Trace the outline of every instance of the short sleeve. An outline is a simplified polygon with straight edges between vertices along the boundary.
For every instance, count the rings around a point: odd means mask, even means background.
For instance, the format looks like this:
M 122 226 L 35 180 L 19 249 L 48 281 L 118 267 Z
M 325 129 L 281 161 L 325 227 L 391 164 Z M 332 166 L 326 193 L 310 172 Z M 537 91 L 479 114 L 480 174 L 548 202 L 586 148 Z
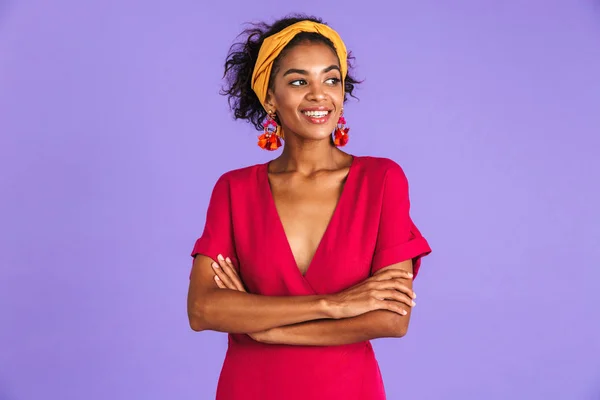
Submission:
M 214 187 L 212 192 L 207 211 L 204 229 L 201 237 L 196 240 L 191 254 L 192 258 L 199 254 L 201 254 L 216 260 L 219 253 L 226 257 L 230 257 L 237 267 L 237 256 L 235 251 L 231 202 L 231 190 L 230 183 L 225 174 L 219 178 Z
M 413 260 L 413 274 L 416 279 L 421 263 L 421 258 L 431 253 L 430 246 L 410 217 L 410 204 L 408 182 L 404 172 L 398 164 L 394 163 L 386 172 L 384 180 L 380 219 L 375 251 L 371 268 L 373 274 L 379 270 L 390 265 L 411 259 Z

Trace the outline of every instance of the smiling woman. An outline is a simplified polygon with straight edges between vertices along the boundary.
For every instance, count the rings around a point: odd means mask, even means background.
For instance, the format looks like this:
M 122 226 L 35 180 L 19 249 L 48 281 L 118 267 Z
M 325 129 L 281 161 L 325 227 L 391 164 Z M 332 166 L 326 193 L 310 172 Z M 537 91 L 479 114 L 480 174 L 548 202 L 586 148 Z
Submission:
M 271 25 L 261 24 L 245 31 L 247 41 L 234 45 L 225 65 L 225 77 L 229 85 L 221 92 L 229 97 L 229 102 L 233 109 L 235 118 L 248 120 L 259 130 L 263 130 L 265 117 L 270 121 L 277 121 L 277 136 L 283 137 L 280 120 L 282 112 L 277 112 L 272 97 L 276 93 L 279 99 L 286 99 L 285 90 L 294 87 L 300 90 L 315 78 L 333 87 L 329 92 L 336 95 L 338 111 L 342 112 L 342 103 L 347 100 L 347 95 L 351 96 L 358 81 L 349 74 L 351 57 L 338 34 L 318 19 L 300 16 L 280 20 Z M 318 106 L 311 104 L 305 111 L 328 111 L 329 116 L 337 110 L 322 105 Z M 265 146 L 258 142 L 266 150 L 275 150 L 280 144 L 273 146 Z M 316 113 L 315 117 L 325 117 Z M 305 69 L 312 65 L 312 70 Z M 325 123 L 321 120 L 316 123 Z
M 389 159 L 348 154 L 338 149 L 348 141 L 348 129 L 342 116 L 344 103 L 358 82 L 349 73 L 347 49 L 337 32 L 317 19 L 302 16 L 282 19 L 272 25 L 260 24 L 245 32 L 247 39 L 232 48 L 225 65 L 226 86 L 224 90 L 236 118 L 247 120 L 264 133 L 259 137 L 259 146 L 272 151 L 285 142 L 282 154 L 270 162 L 223 173 L 213 188 L 203 233 L 192 249 L 193 262 L 188 297 L 189 322 L 194 331 L 211 330 L 229 333 L 229 346 L 217 388 L 217 400 L 269 399 L 385 400 L 385 390 L 370 340 L 383 337 L 402 337 L 406 333 L 415 297 L 411 285 L 419 270 L 421 258 L 432 250 L 411 219 L 407 180 L 399 164 Z
M 282 59 L 280 65 L 280 73 L 276 74 L 272 82 L 273 89 L 268 94 L 265 105 L 268 110 L 278 110 L 279 123 L 284 126 L 289 133 L 285 140 L 294 140 L 298 137 L 307 139 L 318 140 L 329 137 L 333 129 L 330 120 L 331 115 L 339 115 L 343 102 L 343 93 L 341 89 L 341 73 L 336 54 L 326 44 L 306 42 L 293 47 Z M 314 82 L 318 82 L 320 93 L 306 96 L 306 92 L 310 84 L 317 86 Z M 325 101 L 316 102 L 312 99 L 318 95 L 322 97 Z M 299 65 L 310 66 L 310 69 L 299 69 L 293 67 Z

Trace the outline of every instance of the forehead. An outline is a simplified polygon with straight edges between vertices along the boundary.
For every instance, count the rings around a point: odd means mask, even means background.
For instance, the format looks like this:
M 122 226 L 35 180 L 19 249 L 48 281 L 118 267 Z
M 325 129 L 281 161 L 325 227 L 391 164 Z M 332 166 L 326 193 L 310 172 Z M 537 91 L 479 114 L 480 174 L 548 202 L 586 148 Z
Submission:
M 280 68 L 283 70 L 290 68 L 310 69 L 311 67 L 318 68 L 323 68 L 331 65 L 335 65 L 339 66 L 339 61 L 336 53 L 331 47 L 323 43 L 302 42 L 288 50 L 282 56 L 280 63 Z

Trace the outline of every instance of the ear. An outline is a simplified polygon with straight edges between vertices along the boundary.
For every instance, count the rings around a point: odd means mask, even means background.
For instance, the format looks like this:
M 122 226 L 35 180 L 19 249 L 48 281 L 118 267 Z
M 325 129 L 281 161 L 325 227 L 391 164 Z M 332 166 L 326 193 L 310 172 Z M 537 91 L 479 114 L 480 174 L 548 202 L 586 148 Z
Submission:
M 277 110 L 277 106 L 275 101 L 272 89 L 269 89 L 266 96 L 265 103 L 265 108 L 266 106 L 267 110 L 271 110 L 273 111 Z

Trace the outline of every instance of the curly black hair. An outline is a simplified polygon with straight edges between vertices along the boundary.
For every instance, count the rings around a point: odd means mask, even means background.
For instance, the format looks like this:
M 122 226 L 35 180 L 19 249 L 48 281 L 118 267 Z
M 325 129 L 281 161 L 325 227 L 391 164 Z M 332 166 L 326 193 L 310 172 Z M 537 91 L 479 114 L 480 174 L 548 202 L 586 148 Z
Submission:
M 258 131 L 263 130 L 263 122 L 267 114 L 251 86 L 251 78 L 261 45 L 266 38 L 281 31 L 287 27 L 301 21 L 307 20 L 319 23 L 324 23 L 320 18 L 298 14 L 292 14 L 269 25 L 263 22 L 251 24 L 251 27 L 243 31 L 238 37 L 245 38 L 240 42 L 234 43 L 231 47 L 225 62 L 225 69 L 223 77 L 226 82 L 220 93 L 228 97 L 229 106 L 233 112 L 234 119 L 244 119 L 253 124 Z M 292 39 L 279 55 L 274 62 L 269 81 L 273 81 L 273 77 L 277 72 L 280 59 L 293 47 L 303 42 L 322 43 L 327 44 L 335 53 L 335 47 L 329 39 L 317 33 L 307 32 L 301 32 Z M 348 73 L 344 81 L 345 94 L 344 103 L 347 99 L 347 95 L 354 97 L 353 92 L 356 84 L 361 83 L 351 75 L 353 56 L 348 51 Z

